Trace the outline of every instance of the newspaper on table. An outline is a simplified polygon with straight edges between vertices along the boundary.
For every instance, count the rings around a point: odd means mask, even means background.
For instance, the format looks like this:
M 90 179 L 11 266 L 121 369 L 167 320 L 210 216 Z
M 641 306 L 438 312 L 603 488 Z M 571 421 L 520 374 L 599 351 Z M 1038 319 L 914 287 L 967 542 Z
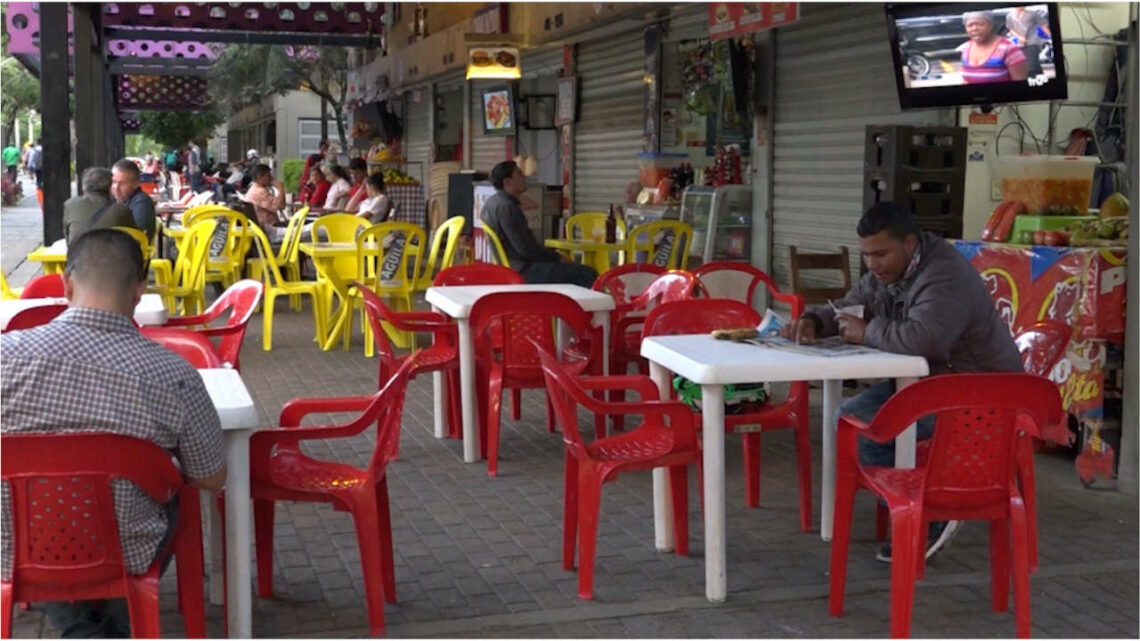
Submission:
M 763 346 L 819 356 L 832 357 L 874 352 L 874 349 L 861 345 L 846 343 L 839 335 L 821 339 L 811 344 L 803 343 L 797 344 L 794 340 L 782 337 L 779 332 L 788 322 L 773 310 L 767 309 L 758 328 L 759 336 L 747 342 Z M 863 305 L 843 307 L 839 312 L 862 318 Z

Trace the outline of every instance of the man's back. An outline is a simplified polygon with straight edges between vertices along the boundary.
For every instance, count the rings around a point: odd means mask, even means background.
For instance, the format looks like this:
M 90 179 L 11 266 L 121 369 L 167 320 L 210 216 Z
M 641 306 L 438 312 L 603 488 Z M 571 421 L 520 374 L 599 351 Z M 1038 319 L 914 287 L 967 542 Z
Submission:
M 225 466 L 220 422 L 198 373 L 182 358 L 140 335 L 130 319 L 117 313 L 72 307 L 50 324 L 29 330 L 5 333 L 0 340 L 5 366 L 0 371 L 0 392 L 5 400 L 0 413 L 2 433 L 108 432 L 152 441 L 177 456 L 184 474 L 192 478 L 208 478 Z M 151 563 L 167 527 L 163 508 L 126 481 L 116 481 L 113 491 L 127 568 L 133 573 L 142 572 Z M 11 565 L 8 488 L 3 488 L 5 572 Z
M 112 200 L 109 195 L 88 192 L 80 196 L 72 197 L 64 203 L 64 234 L 69 244 L 86 231 L 97 228 L 107 228 L 119 226 L 138 228 L 130 209 Z
M 150 196 L 140 189 L 136 189 L 127 200 L 126 205 L 132 213 L 135 222 L 135 226 L 145 232 L 149 238 L 153 238 L 156 230 L 156 217 L 154 203 Z

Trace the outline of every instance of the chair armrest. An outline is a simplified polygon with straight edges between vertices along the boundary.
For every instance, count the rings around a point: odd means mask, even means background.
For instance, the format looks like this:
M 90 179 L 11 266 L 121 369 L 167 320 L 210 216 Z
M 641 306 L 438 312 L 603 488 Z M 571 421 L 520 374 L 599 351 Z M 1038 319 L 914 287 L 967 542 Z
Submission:
M 610 376 L 593 376 L 579 377 L 578 382 L 587 390 L 632 390 L 638 393 L 642 401 L 660 401 L 659 391 L 655 382 L 647 376 L 635 375 L 612 375 Z
M 172 262 L 168 259 L 157 258 L 159 259 L 152 259 L 150 263 L 150 268 L 154 271 L 156 285 L 161 286 L 169 286 L 173 284 L 172 269 Z
M 282 428 L 293 429 L 303 429 L 298 427 L 302 419 L 309 414 L 318 413 L 348 412 L 352 411 L 359 412 L 367 408 L 374 400 L 374 394 L 369 396 L 318 398 L 296 398 L 285 404 L 280 414 L 279 423 Z
M 212 318 L 207 318 L 206 313 L 192 316 L 169 317 L 162 327 L 182 327 L 194 325 L 206 325 Z

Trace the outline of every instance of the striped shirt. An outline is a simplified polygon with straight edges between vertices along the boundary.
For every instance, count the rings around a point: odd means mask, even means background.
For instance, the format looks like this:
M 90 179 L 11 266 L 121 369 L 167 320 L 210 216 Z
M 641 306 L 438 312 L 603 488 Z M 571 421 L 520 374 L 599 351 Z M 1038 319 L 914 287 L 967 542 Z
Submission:
M 1012 80 L 1009 70 L 1009 66 L 1027 62 L 1020 48 L 1011 41 L 1005 38 L 999 38 L 994 50 L 988 58 L 980 64 L 975 66 L 970 64 L 970 55 L 974 47 L 974 41 L 968 41 L 961 46 L 961 71 L 964 82 L 971 84 L 1002 82 L 1008 82 Z
M 50 323 L 33 329 L 5 333 L 0 340 L 3 367 L 0 371 L 0 394 L 4 400 L 0 415 L 2 434 L 31 433 L 107 432 L 148 440 L 173 453 L 186 477 L 206 478 L 222 471 L 225 461 L 221 428 L 218 416 L 198 372 L 179 356 L 142 336 L 129 318 L 112 312 L 83 308 L 70 308 Z M 126 569 L 135 574 L 145 572 L 154 559 L 167 528 L 164 508 L 127 480 L 113 480 L 112 489 Z M 2 484 L 3 576 L 10 577 L 12 561 L 9 487 Z

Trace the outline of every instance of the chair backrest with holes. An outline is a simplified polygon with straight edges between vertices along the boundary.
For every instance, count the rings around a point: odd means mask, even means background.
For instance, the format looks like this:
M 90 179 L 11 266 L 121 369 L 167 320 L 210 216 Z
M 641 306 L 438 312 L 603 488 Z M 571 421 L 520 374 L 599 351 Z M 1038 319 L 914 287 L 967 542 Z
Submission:
M 805 254 L 799 252 L 795 246 L 789 246 L 790 281 L 793 292 L 799 295 L 809 304 L 821 304 L 841 298 L 851 289 L 849 254 L 846 246 L 841 247 L 839 252 L 822 254 L 818 253 Z M 805 284 L 802 272 L 808 270 L 831 270 L 840 272 L 839 277 L 842 285 L 829 287 L 810 287 Z
M 44 274 L 32 278 L 25 286 L 20 295 L 20 299 L 45 298 L 60 297 L 64 296 L 64 290 L 61 274 Z
M 791 318 L 798 318 L 804 309 L 803 298 L 795 294 L 781 292 L 771 277 L 763 271 L 745 263 L 726 261 L 715 261 L 698 266 L 693 272 L 699 285 L 710 298 L 728 298 L 740 301 L 756 307 L 757 302 L 755 298 L 758 285 L 763 284 L 766 290 L 773 300 L 787 304 L 792 310 Z
M 627 303 L 647 289 L 657 277 L 665 273 L 667 269 L 648 263 L 629 263 L 613 268 L 600 275 L 593 285 L 594 290 L 609 293 L 618 305 Z
M 1052 369 L 1065 353 L 1073 334 L 1071 326 L 1058 322 L 1045 320 L 1034 324 L 1022 330 L 1014 339 L 1021 356 L 1025 371 L 1032 374 L 1048 377 Z
M 727 329 L 747 327 L 756 327 L 761 322 L 761 315 L 749 305 L 738 301 L 727 299 L 689 299 L 662 303 L 651 310 L 645 319 L 642 330 L 642 337 L 682 334 L 706 334 L 717 329 Z
M 70 592 L 73 599 L 82 598 L 83 586 L 117 580 L 126 575 L 111 486 L 113 479 L 127 479 L 157 503 L 168 503 L 183 487 L 183 481 L 169 454 L 152 442 L 116 434 L 70 432 L 57 434 L 5 434 L 1 437 L 2 477 L 10 489 L 14 584 L 27 581 L 59 596 Z
M 567 239 L 593 240 L 600 237 L 604 238 L 608 213 L 604 212 L 581 212 L 568 218 L 566 224 L 566 235 Z M 616 222 L 616 241 L 625 241 L 626 235 L 626 226 L 624 220 L 619 218 Z
M 626 242 L 626 261 L 655 263 L 667 269 L 685 269 L 687 265 L 694 231 L 689 224 L 675 220 L 658 220 L 639 225 L 629 230 Z M 661 248 L 658 243 L 663 244 L 662 239 L 670 234 L 672 235 L 671 246 L 667 257 L 662 257 L 664 264 L 659 263 L 656 254 Z M 644 260 L 639 259 L 638 252 L 642 252 Z
M 472 307 L 469 321 L 479 349 L 484 358 L 490 358 L 491 347 L 497 339 L 492 335 L 490 342 L 484 334 L 496 332 L 498 323 L 502 325 L 502 359 L 506 378 L 517 377 L 533 380 L 540 376 L 540 364 L 534 341 L 547 349 L 554 350 L 553 319 L 562 322 L 572 335 L 579 339 L 591 337 L 592 354 L 588 358 L 595 358 L 601 335 L 591 325 L 591 314 L 584 311 L 574 299 L 561 294 L 546 292 L 508 292 L 485 295 L 478 299 Z M 586 362 L 577 362 L 584 369 Z
M 378 293 L 392 293 L 409 296 L 414 288 L 416 275 L 420 272 L 422 253 L 421 248 L 426 247 L 426 234 L 421 226 L 405 222 L 382 222 L 364 229 L 356 238 L 357 254 L 357 280 L 368 284 Z M 386 261 L 395 261 L 398 253 L 398 261 L 389 279 L 382 279 Z M 389 244 L 384 246 L 386 239 Z
M 500 284 L 523 284 L 525 281 L 519 273 L 507 267 L 485 263 L 478 263 L 470 265 L 458 265 L 444 269 L 434 278 L 433 286 L 487 285 Z
M 164 346 L 169 350 L 181 356 L 197 369 L 219 368 L 224 367 L 225 363 L 212 343 L 204 336 L 194 331 L 182 329 L 153 327 L 142 327 L 139 332 L 145 337 Z
M 1016 440 L 1021 429 L 1034 436 L 1065 419 L 1060 396 L 1056 385 L 1042 377 L 1021 373 L 941 374 L 921 380 L 899 391 L 887 401 L 874 418 L 874 423 L 902 427 L 932 413 L 936 418 L 936 427 L 923 482 L 924 504 L 937 507 L 975 508 L 1006 503 L 1016 468 Z M 1025 415 L 1029 420 L 1018 420 L 1019 415 Z
M 435 229 L 432 236 L 430 253 L 423 267 L 417 286 L 423 290 L 432 285 L 433 277 L 437 274 L 436 265 L 441 257 L 440 251 L 442 247 L 442 261 L 439 265 L 439 272 L 452 266 L 455 256 L 456 248 L 465 223 L 465 218 L 461 216 L 456 216 L 446 220 Z
M 68 304 L 51 304 L 49 305 L 40 305 L 19 311 L 9 319 L 7 325 L 3 328 L 4 332 L 23 330 L 46 324 L 67 310 Z

